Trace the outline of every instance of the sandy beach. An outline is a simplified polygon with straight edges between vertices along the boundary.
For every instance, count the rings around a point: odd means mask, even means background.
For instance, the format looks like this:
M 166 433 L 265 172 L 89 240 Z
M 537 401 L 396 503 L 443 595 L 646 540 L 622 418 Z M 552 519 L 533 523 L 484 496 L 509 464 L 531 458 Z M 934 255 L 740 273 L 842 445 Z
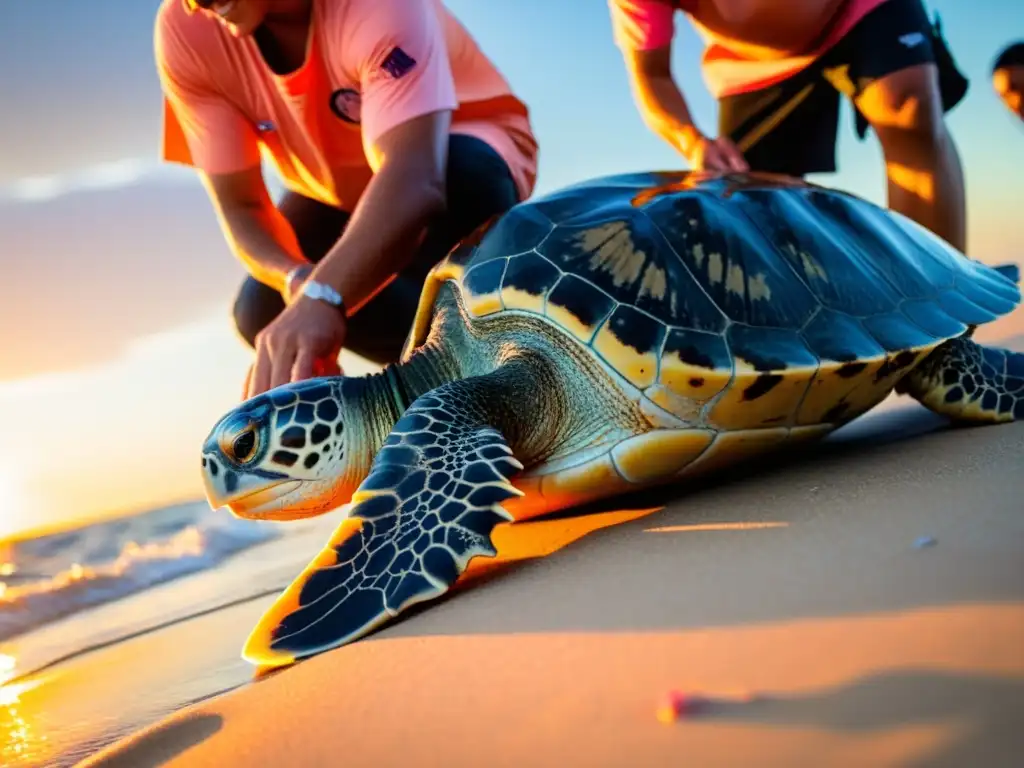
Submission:
M 561 359 L 587 374 L 577 341 L 652 398 L 640 412 L 734 427 L 799 422 L 778 411 L 818 360 L 830 362 L 817 393 L 846 389 L 842 403 L 817 408 L 821 421 L 845 418 L 866 357 L 962 332 L 933 307 L 979 323 L 972 340 L 1024 353 L 1024 300 L 1011 306 L 949 264 L 942 242 L 1024 286 L 1022 0 L 819 3 L 819 9 L 764 3 L 407 2 L 404 17 L 377 0 L 112 0 L 89 3 L 0 2 L 0 50 L 6 111 L 0 202 L 0 768 L 1024 768 L 1024 417 L 1003 426 L 956 427 L 908 396 L 895 396 L 818 443 L 797 442 L 704 477 L 494 529 L 495 558 L 475 559 L 443 598 L 417 605 L 358 641 L 277 669 L 258 669 L 241 656 L 249 635 L 340 527 L 347 510 L 285 522 L 266 519 L 276 500 L 294 512 L 333 500 L 329 476 L 359 474 L 382 417 L 434 378 L 513 360 L 530 324 L 523 317 L 446 335 L 456 343 L 341 403 L 304 405 L 247 424 L 223 417 L 294 362 L 338 348 L 345 376 L 379 373 L 392 327 L 410 320 L 398 293 L 417 292 L 423 266 L 466 244 L 439 274 L 461 275 L 463 308 L 476 318 L 539 311 L 571 340 Z M 601 395 L 602 379 L 542 365 L 525 377 L 512 373 L 494 391 L 519 418 L 502 427 L 526 464 L 644 425 L 636 410 Z M 342 295 L 342 315 L 310 294 L 281 315 L 280 278 L 298 261 L 317 262 L 316 280 Z M 655 435 L 618 447 L 623 478 L 660 465 Z M 993 382 L 957 358 L 963 378 L 940 372 L 951 403 Z M 607 475 L 563 475 L 566 500 Z M 802 201 L 786 191 L 785 173 L 819 189 Z M 757 176 L 685 174 L 739 168 L 733 148 Z M 439 476 L 428 490 L 464 492 Z M 516 430 L 532 420 L 566 429 Z M 484 239 L 483 220 L 505 217 Z M 695 433 L 663 438 L 696 446 Z
M 108 647 L 48 670 L 21 694 L 18 712 L 26 727 L 47 728 L 54 738 L 49 752 L 35 741 L 40 764 L 108 766 L 503 765 L 945 765 L 1018 766 L 1024 738 L 1024 517 L 1024 424 L 956 430 L 912 402 L 899 398 L 804 453 L 703 484 L 632 497 L 582 514 L 499 529 L 497 561 L 477 561 L 450 596 L 357 643 L 262 677 L 237 657 L 241 642 L 273 595 L 265 596 Z M 704 708 L 667 725 L 655 716 L 660 702 L 672 689 L 712 699 Z M 98 712 L 119 725 L 97 727 Z

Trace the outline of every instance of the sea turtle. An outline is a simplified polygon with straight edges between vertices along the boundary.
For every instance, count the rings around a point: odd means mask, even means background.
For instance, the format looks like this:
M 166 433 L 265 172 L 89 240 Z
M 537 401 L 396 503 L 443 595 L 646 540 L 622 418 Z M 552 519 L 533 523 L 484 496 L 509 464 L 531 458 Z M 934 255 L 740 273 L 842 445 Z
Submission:
M 461 243 L 429 275 L 401 361 L 367 377 L 324 377 L 278 387 L 236 406 L 214 426 L 202 450 L 209 504 L 246 518 L 283 520 L 316 515 L 352 502 L 348 514 L 319 554 L 266 612 L 247 640 L 243 656 L 257 665 L 274 666 L 356 640 L 412 605 L 444 594 L 475 556 L 493 556 L 492 529 L 499 524 L 725 466 L 774 447 L 821 437 L 883 401 L 895 388 L 954 420 L 988 424 L 1024 418 L 1024 354 L 981 346 L 969 338 L 975 327 L 1014 310 L 1021 298 L 1014 267 L 1001 271 L 969 259 L 908 219 L 847 193 L 775 175 L 674 173 L 631 174 L 595 179 L 520 204 Z

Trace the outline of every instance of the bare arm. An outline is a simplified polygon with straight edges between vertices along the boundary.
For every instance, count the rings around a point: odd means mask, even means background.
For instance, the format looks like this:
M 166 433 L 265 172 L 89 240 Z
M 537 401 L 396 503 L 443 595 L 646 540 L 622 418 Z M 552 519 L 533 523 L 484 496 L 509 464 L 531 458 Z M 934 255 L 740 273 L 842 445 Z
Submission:
M 329 284 L 342 294 L 349 312 L 355 311 L 370 299 L 413 259 L 417 242 L 431 219 L 444 211 L 446 203 L 445 184 L 448 140 L 451 112 L 444 110 L 425 114 L 400 124 L 383 134 L 375 144 L 376 154 L 382 158 L 380 166 L 363 193 L 341 238 L 314 270 L 311 279 Z
M 358 309 L 411 260 L 415 246 L 430 218 L 444 209 L 447 150 L 450 110 L 439 110 L 405 121 L 385 132 L 373 146 L 381 163 L 363 193 L 341 238 L 317 265 L 308 278 L 334 287 L 344 297 L 347 313 Z M 299 380 L 313 376 L 319 361 L 335 368 L 346 330 L 344 315 L 328 305 L 301 296 L 257 337 L 257 358 L 245 385 L 247 398 L 291 380 Z M 253 234 L 247 245 L 238 250 L 279 277 L 289 255 L 280 245 L 253 255 L 265 242 Z M 254 231 L 261 229 L 257 217 L 250 213 Z
M 234 252 L 256 279 L 284 294 L 287 275 L 295 267 L 307 264 L 291 226 L 274 204 L 265 185 L 260 166 L 240 172 L 201 176 L 210 196 L 226 239 Z
M 646 125 L 688 160 L 692 168 L 699 170 L 746 171 L 749 167 L 741 153 L 727 137 L 712 139 L 703 135 L 695 125 L 684 95 L 671 72 L 671 43 L 664 46 L 648 50 L 629 50 L 624 53 L 626 66 L 635 101 Z
M 684 95 L 673 77 L 671 69 L 671 43 L 665 46 L 650 50 L 632 50 L 624 52 L 625 63 L 634 97 L 645 124 L 656 134 L 685 156 L 689 156 L 701 134 L 695 126 Z

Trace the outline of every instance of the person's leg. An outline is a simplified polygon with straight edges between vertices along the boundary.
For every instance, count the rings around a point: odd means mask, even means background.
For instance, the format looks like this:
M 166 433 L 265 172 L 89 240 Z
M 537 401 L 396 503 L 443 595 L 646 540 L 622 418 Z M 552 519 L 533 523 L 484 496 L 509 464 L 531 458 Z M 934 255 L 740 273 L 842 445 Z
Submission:
M 517 189 L 505 161 L 489 145 L 476 137 L 454 134 L 449 139 L 446 212 L 429 227 L 412 263 L 372 299 L 349 318 L 346 348 L 367 359 L 382 365 L 398 360 L 415 316 L 421 291 L 427 274 L 460 241 L 489 219 L 506 211 L 519 202 Z
M 966 245 L 966 209 L 963 171 L 955 143 L 945 124 L 939 67 L 933 43 L 933 29 L 919 0 L 888 0 L 862 19 L 840 44 L 846 67 L 833 70 L 834 85 L 849 96 L 879 138 L 886 165 L 889 207 L 916 221 L 963 252 Z
M 340 236 L 349 217 L 348 213 L 290 191 L 285 193 L 277 207 L 292 227 L 304 256 L 312 262 L 318 262 L 336 242 Z M 250 276 L 244 280 L 235 300 L 233 314 L 236 328 L 242 338 L 251 347 L 255 347 L 255 337 L 264 328 L 283 310 L 285 305 L 282 297 L 278 291 Z
M 839 94 L 822 79 L 820 69 L 813 65 L 806 70 L 768 88 L 724 97 L 719 102 L 719 135 L 728 137 L 736 144 L 753 171 L 783 174 L 798 177 L 811 173 L 831 172 L 836 170 L 835 149 L 839 102 Z
M 961 251 L 966 250 L 966 201 L 962 166 L 954 140 L 945 126 L 938 97 L 936 69 L 934 65 L 919 65 L 890 75 L 869 85 L 858 99 L 857 104 L 877 134 L 884 153 L 888 183 L 888 206 L 927 228 Z

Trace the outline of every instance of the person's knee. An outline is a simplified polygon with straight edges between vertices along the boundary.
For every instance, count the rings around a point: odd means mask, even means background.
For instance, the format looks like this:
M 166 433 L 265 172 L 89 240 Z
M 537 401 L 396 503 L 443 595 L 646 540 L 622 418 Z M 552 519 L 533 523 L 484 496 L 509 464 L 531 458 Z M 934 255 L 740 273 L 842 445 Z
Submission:
M 255 348 L 255 338 L 264 326 L 260 321 L 256 309 L 251 303 L 246 301 L 244 295 L 239 294 L 236 298 L 233 308 L 233 317 L 236 330 L 242 339 L 251 347 Z
M 941 146 L 947 137 L 936 66 L 928 64 L 908 68 L 892 74 L 871 84 L 858 99 L 858 107 L 877 134 L 884 149 L 906 150 L 911 149 L 927 150 Z
M 283 301 L 278 293 L 269 287 L 249 277 L 243 284 L 236 297 L 232 313 L 236 330 L 244 341 L 251 347 L 255 348 L 257 335 L 277 316 L 283 307 Z
M 475 215 L 484 217 L 507 210 L 518 202 L 518 193 L 507 164 L 496 151 L 480 139 L 455 134 L 450 139 L 446 184 L 447 210 L 448 216 L 469 213 L 471 218 Z

